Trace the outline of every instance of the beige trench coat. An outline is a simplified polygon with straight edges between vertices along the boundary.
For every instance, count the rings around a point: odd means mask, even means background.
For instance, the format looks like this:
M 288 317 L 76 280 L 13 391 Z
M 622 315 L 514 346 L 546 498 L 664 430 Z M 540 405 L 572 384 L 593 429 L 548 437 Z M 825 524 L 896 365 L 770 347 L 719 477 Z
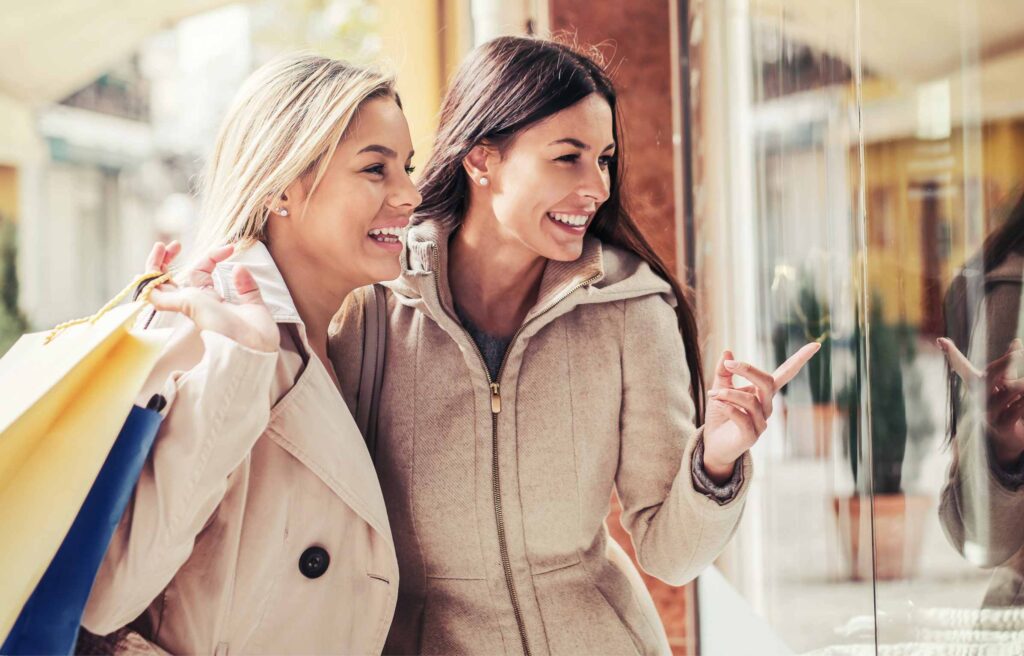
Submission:
M 177 324 L 176 333 L 140 399 L 160 391 L 169 401 L 167 415 L 129 507 L 115 535 L 87 607 L 83 624 L 92 633 L 107 634 L 129 623 L 156 649 L 193 654 L 380 653 L 397 603 L 398 575 L 396 557 L 380 486 L 362 438 L 330 375 L 310 348 L 305 331 L 284 282 L 267 249 L 259 243 L 216 269 L 217 287 L 231 299 L 231 266 L 242 262 L 252 270 L 271 313 L 282 329 L 282 352 L 275 354 L 258 353 L 217 334 L 197 331 L 191 322 L 176 315 L 157 315 L 155 324 Z

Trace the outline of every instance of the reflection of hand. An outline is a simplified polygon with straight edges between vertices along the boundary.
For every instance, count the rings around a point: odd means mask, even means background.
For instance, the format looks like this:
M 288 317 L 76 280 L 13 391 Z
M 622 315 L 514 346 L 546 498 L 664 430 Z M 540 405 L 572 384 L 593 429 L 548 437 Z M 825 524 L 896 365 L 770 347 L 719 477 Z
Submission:
M 716 367 L 714 384 L 708 395 L 710 399 L 704 430 L 704 468 L 714 481 L 721 483 L 731 476 L 736 460 L 752 447 L 767 427 L 767 419 L 772 415 L 774 395 L 791 380 L 818 351 L 821 345 L 815 342 L 804 346 L 770 375 L 747 363 L 735 361 L 730 351 L 724 351 Z M 734 374 L 747 379 L 752 385 L 736 388 L 733 382 Z
M 1020 377 L 1018 366 L 1024 358 L 1024 343 L 1019 339 L 1014 339 L 1006 353 L 981 371 L 974 367 L 968 358 L 946 337 L 936 341 L 945 354 L 951 367 L 968 386 L 967 395 L 984 393 L 987 397 L 985 421 L 987 432 L 992 442 L 993 453 L 998 463 L 1006 469 L 1018 462 L 1024 452 L 1024 378 Z
M 226 302 L 214 287 L 212 273 L 217 264 L 230 257 L 234 250 L 234 246 L 228 245 L 212 249 L 205 260 L 189 273 L 187 286 L 181 287 L 173 283 L 166 283 L 153 290 L 148 300 L 157 310 L 179 312 L 190 318 L 199 329 L 219 333 L 248 348 L 264 352 L 274 352 L 279 348 L 280 332 L 263 301 L 257 285 L 250 272 L 243 266 L 234 267 L 233 280 L 239 299 L 237 303 Z M 167 246 L 159 242 L 154 245 L 147 262 L 147 271 L 164 271 L 180 251 L 180 246 L 176 241 Z

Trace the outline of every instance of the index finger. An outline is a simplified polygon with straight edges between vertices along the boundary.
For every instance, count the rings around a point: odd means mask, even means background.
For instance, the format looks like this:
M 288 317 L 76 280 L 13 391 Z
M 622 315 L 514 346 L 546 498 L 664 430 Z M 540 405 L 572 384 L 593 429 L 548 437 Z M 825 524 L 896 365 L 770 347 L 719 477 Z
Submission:
M 775 380 L 775 389 L 778 390 L 782 388 L 796 376 L 802 368 L 821 348 L 821 344 L 817 342 L 813 342 L 804 346 L 788 359 L 773 372 L 773 376 Z
M 982 378 L 984 374 L 973 366 L 969 359 L 965 356 L 951 340 L 947 338 L 938 338 L 937 343 L 944 353 L 952 369 L 964 380 L 977 380 Z

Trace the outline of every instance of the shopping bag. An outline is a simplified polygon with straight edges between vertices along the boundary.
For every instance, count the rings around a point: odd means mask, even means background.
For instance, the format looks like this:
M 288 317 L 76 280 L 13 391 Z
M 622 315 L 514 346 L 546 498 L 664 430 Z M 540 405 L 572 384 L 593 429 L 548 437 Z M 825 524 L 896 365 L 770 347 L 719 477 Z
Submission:
M 0 641 L 5 641 L 19 615 L 67 535 L 122 428 L 136 398 L 169 337 L 169 331 L 133 330 L 134 320 L 147 305 L 148 291 L 167 278 L 161 274 L 148 274 L 139 279 L 153 281 L 136 302 L 119 306 L 115 304 L 135 288 L 137 281 L 91 318 L 67 323 L 50 332 L 24 335 L 0 361 L 0 493 Z
M 41 580 L 25 605 L 0 651 L 5 656 L 44 654 L 69 654 L 73 652 L 84 608 L 106 550 L 128 503 L 157 433 L 162 417 L 158 409 L 162 397 L 155 396 L 147 408 L 134 406 L 72 526 Z

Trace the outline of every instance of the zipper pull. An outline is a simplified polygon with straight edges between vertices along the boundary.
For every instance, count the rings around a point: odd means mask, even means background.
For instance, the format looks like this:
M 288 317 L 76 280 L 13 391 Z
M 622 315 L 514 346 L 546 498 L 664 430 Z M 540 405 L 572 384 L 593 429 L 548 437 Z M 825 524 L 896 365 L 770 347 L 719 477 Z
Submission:
M 499 414 L 501 411 L 500 383 L 493 383 L 490 385 L 491 393 L 491 409 L 493 414 Z

